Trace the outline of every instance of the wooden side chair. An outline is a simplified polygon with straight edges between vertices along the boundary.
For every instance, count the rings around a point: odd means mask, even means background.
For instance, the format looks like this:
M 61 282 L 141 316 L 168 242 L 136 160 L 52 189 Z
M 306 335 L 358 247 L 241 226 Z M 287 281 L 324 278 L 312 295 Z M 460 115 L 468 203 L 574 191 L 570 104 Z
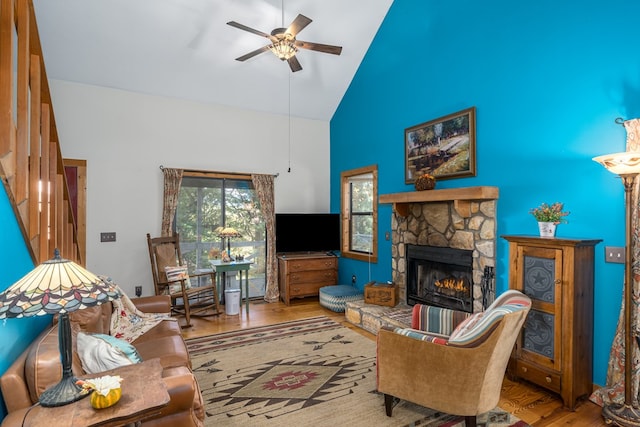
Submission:
M 187 266 L 183 261 L 179 243 L 179 234 L 175 233 L 171 236 L 153 238 L 147 233 L 147 239 L 153 279 L 156 295 L 169 295 L 171 298 L 172 312 L 179 315 L 184 315 L 187 324 L 182 327 L 191 327 L 191 316 L 213 316 L 221 313 L 216 285 L 215 271 L 188 275 Z M 206 276 L 208 284 L 200 286 L 190 283 L 192 279 L 196 279 Z

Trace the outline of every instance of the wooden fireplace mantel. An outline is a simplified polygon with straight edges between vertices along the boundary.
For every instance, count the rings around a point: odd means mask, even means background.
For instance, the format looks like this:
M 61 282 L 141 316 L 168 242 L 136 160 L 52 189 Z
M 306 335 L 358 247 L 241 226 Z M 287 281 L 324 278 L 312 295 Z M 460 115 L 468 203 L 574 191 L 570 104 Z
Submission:
M 414 203 L 447 202 L 453 202 L 456 210 L 461 216 L 467 218 L 471 216 L 471 202 L 481 200 L 493 200 L 498 199 L 499 192 L 498 187 L 486 186 L 477 186 L 452 189 L 418 191 L 388 194 L 379 195 L 379 203 L 392 203 L 393 207 L 397 214 L 406 217 L 409 212 L 410 204 Z

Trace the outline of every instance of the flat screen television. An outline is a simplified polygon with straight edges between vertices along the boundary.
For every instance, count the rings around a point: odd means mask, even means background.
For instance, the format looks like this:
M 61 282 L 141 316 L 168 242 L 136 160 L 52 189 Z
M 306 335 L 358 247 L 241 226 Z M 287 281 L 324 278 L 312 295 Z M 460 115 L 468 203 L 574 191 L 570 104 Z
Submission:
M 340 250 L 340 215 L 336 213 L 276 213 L 276 253 L 291 252 L 336 252 Z

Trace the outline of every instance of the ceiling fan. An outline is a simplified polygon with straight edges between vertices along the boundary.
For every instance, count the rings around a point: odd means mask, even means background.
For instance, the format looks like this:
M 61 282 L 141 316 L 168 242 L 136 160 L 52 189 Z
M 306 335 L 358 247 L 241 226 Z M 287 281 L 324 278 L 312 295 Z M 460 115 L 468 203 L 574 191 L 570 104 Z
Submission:
M 287 28 L 276 28 L 272 30 L 270 34 L 254 29 L 234 21 L 227 22 L 228 25 L 266 38 L 270 40 L 271 44 L 262 47 L 239 57 L 235 59 L 239 61 L 244 61 L 269 50 L 274 53 L 277 57 L 283 61 L 287 61 L 292 72 L 296 72 L 303 69 L 295 55 L 299 48 L 337 55 L 341 55 L 342 47 L 338 46 L 301 41 L 296 39 L 297 34 L 313 21 L 300 13 Z

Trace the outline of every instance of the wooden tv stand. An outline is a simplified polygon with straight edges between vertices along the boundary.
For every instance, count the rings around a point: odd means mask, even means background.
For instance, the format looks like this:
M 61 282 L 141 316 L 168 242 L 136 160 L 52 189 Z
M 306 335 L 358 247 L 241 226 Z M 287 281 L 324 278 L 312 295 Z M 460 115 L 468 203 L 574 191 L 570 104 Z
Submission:
M 337 256 L 321 252 L 323 253 L 282 253 L 278 255 L 279 279 L 279 285 L 280 297 L 285 304 L 289 305 L 291 299 L 312 296 L 318 296 L 320 287 L 338 284 L 337 283 L 338 260 Z

